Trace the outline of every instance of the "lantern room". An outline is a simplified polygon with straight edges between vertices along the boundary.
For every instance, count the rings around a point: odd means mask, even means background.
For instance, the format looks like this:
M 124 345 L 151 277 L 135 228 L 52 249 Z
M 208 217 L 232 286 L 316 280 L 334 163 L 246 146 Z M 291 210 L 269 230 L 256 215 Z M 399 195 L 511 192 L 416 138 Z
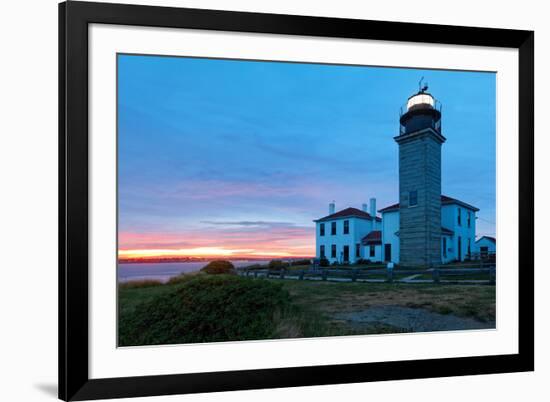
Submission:
M 405 135 L 429 128 L 441 135 L 441 105 L 431 94 L 427 92 L 428 86 L 426 85 L 415 94 L 408 98 L 405 108 L 405 113 L 401 108 L 400 119 L 400 131 L 399 135 Z

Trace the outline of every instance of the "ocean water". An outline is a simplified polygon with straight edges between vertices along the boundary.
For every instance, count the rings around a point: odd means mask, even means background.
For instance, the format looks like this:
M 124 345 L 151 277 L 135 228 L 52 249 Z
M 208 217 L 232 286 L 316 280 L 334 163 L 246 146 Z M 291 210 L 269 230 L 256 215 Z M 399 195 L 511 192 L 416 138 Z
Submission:
M 156 263 L 127 263 L 118 265 L 118 282 L 124 282 L 149 279 L 158 280 L 162 282 L 166 282 L 172 277 L 180 275 L 182 273 L 188 273 L 198 271 L 209 263 L 207 261 L 199 262 L 178 262 Z M 261 261 L 249 261 L 243 260 L 241 261 L 231 261 L 235 267 L 240 267 L 261 263 Z

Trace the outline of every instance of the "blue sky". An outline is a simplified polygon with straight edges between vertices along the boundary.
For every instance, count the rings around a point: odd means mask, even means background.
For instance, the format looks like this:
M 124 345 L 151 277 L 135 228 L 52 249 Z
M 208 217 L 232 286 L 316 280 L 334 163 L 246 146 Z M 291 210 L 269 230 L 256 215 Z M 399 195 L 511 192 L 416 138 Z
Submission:
M 312 221 L 327 214 L 329 201 L 335 200 L 337 210 L 350 206 L 359 207 L 371 197 L 376 197 L 378 209 L 398 201 L 398 148 L 392 137 L 398 134 L 399 109 L 418 88 L 418 81 L 423 75 L 429 84 L 429 90 L 443 105 L 443 133 L 448 140 L 442 147 L 442 193 L 479 207 L 478 235 L 495 235 L 495 78 L 494 73 L 446 71 L 169 57 L 118 55 L 119 155 L 119 227 L 121 248 L 191 250 L 214 247 L 257 256 L 269 249 L 274 255 L 287 249 L 296 255 L 314 255 L 314 225 Z

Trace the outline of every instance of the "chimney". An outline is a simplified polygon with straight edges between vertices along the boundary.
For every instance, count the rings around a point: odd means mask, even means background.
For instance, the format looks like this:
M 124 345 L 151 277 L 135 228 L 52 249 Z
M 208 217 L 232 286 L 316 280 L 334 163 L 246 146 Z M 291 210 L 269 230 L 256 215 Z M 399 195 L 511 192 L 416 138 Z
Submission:
M 370 198 L 370 212 L 369 212 L 372 217 L 375 218 L 376 216 L 377 211 L 376 210 L 376 198 Z
M 367 213 L 369 212 L 368 205 L 369 204 L 363 203 L 362 206 L 362 210 L 363 212 L 367 212 Z
M 329 215 L 331 215 L 335 213 L 335 203 L 334 201 L 330 203 L 329 204 Z

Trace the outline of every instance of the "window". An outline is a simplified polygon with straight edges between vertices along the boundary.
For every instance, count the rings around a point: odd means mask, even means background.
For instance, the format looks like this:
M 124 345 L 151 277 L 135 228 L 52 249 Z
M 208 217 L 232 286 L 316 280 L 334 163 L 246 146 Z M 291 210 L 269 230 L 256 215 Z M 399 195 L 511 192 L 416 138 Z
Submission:
M 458 225 L 461 226 L 461 210 L 462 209 L 458 208 Z
M 467 217 L 467 227 L 470 228 L 471 226 L 471 214 L 468 210 Z
M 336 222 L 332 222 L 331 225 L 331 235 L 336 235 Z
M 349 234 L 349 220 L 345 220 L 344 222 L 344 226 L 343 233 L 345 234 Z
M 336 258 L 336 245 L 334 244 L 332 245 L 331 246 L 331 258 Z
M 322 245 L 320 247 L 320 257 L 321 259 L 325 259 L 325 247 L 326 246 Z
M 325 225 L 326 224 L 322 223 L 320 225 L 320 236 L 325 236 Z
M 369 250 L 369 256 L 371 257 L 375 257 L 375 245 L 370 245 Z
M 410 191 L 409 194 L 409 206 L 416 206 L 418 203 L 418 195 L 416 190 L 414 191 Z
M 442 238 L 443 255 L 445 257 L 447 257 L 447 238 L 445 237 Z
M 361 244 L 359 243 L 357 243 L 355 249 L 355 254 L 356 258 L 360 258 L 361 256 Z

